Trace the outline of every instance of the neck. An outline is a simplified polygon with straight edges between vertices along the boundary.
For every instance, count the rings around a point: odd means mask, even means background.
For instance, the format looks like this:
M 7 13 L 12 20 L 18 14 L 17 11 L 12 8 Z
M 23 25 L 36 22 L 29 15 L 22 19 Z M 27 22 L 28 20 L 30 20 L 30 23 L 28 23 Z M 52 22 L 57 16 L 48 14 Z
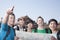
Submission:
M 32 32 L 32 29 L 28 28 L 27 31 L 28 32 Z
M 21 25 L 17 25 L 20 27 L 18 28 L 23 28 L 23 26 Z
M 44 29 L 44 26 L 41 25 L 37 27 L 40 29 Z
M 13 25 L 12 25 L 8 23 L 8 24 L 11 28 Z
M 58 30 L 52 30 L 52 33 L 54 33 L 58 32 Z

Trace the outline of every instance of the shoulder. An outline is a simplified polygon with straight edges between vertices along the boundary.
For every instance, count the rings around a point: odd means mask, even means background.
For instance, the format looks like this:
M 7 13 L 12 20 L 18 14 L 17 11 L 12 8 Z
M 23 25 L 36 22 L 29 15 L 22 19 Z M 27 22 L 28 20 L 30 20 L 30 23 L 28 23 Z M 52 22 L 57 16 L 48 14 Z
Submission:
M 57 33 L 57 39 L 60 40 L 60 29 Z
M 4 30 L 8 29 L 8 24 L 6 24 L 2 23 L 1 25 L 1 29 L 5 29 Z
M 3 26 L 7 26 L 7 24 L 3 23 L 0 24 Z

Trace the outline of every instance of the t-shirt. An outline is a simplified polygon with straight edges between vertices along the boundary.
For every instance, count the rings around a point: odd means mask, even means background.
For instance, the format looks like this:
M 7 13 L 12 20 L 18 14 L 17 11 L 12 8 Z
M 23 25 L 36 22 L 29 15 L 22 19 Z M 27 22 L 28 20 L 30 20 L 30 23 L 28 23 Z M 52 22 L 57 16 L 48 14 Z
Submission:
M 57 33 L 52 33 L 52 36 L 56 38 L 57 40 Z
M 40 30 L 42 29 L 37 29 L 37 33 L 51 33 L 51 30 L 49 29 L 45 29 L 47 28 L 44 29 Z
M 52 36 L 56 38 L 58 40 L 60 40 L 60 30 L 57 31 L 59 32 L 52 33 Z
M 10 27 L 10 32 L 8 36 L 7 35 L 6 40 L 14 40 L 15 33 L 14 29 L 6 24 L 2 23 L 1 25 L 0 34 L 0 40 L 3 40 L 4 36 L 5 37 L 9 27 Z
M 36 29 L 32 29 L 32 33 L 36 33 L 37 30 Z
M 41 30 L 37 29 L 37 33 L 46 33 L 46 30 L 44 29 Z
M 50 33 L 48 34 L 52 33 L 50 29 L 48 28 L 49 29 L 45 28 L 45 29 L 40 30 L 42 29 L 32 29 L 32 32 L 35 33 Z

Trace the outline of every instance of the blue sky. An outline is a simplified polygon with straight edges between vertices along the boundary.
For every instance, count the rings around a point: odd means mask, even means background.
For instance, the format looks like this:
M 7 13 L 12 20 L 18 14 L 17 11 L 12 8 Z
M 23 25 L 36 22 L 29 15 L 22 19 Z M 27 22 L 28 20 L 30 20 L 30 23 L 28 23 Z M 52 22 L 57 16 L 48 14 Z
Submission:
M 13 6 L 15 6 L 14 11 L 15 16 L 16 14 L 16 19 L 22 16 L 28 15 L 30 18 L 36 21 L 36 20 L 38 16 L 42 16 L 44 18 L 45 22 L 48 22 L 49 19 L 53 18 L 59 21 L 60 21 L 60 14 L 59 16 L 60 12 L 60 0 L 0 0 L 0 16 L 3 17 L 4 17 L 4 13 L 5 14 L 7 9 Z

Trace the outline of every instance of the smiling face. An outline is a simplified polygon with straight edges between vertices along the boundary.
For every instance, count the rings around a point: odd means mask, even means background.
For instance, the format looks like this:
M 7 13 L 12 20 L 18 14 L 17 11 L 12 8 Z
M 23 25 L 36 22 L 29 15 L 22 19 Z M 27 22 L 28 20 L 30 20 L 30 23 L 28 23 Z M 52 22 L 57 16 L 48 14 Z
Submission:
M 49 28 L 52 30 L 56 30 L 57 26 L 55 22 L 53 21 L 51 21 L 49 25 Z
M 39 25 L 40 27 L 44 25 L 44 19 L 43 18 L 39 16 L 37 20 L 38 27 Z
M 56 20 L 55 19 L 51 19 L 49 22 L 49 27 L 52 31 L 57 29 L 58 24 Z
M 37 21 L 38 26 L 39 25 L 43 25 L 44 22 L 43 21 L 40 17 Z
M 18 19 L 18 23 L 21 27 L 25 25 L 25 21 L 24 17 L 22 17 Z
M 27 24 L 28 28 L 31 28 L 29 29 L 33 28 L 33 23 L 29 23 Z
M 22 18 L 20 21 L 19 19 L 19 23 L 22 27 L 24 24 L 24 20 Z
M 15 16 L 13 15 L 9 15 L 8 22 L 8 24 L 13 26 L 15 21 Z

